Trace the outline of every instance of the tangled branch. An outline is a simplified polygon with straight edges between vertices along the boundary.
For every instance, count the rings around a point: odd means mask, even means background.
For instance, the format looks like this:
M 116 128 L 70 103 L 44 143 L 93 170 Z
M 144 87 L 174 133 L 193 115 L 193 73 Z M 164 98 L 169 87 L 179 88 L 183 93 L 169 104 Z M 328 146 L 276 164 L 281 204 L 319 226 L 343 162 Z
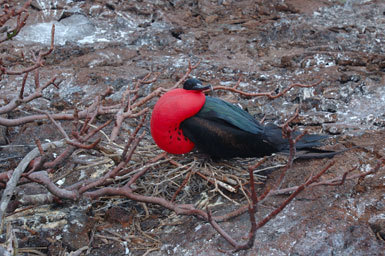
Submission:
M 0 27 L 3 27 L 6 22 L 10 20 L 14 17 L 17 17 L 17 20 L 16 27 L 12 29 L 5 31 L 4 36 L 3 34 L 0 38 L 0 43 L 11 39 L 16 36 L 25 25 L 29 15 L 27 10 L 30 5 L 32 1 L 33 0 L 28 0 L 22 7 L 18 9 L 14 8 L 10 8 L 9 4 L 5 3 L 2 3 L 2 14 L 0 14 Z
M 308 85 L 299 83 L 295 83 L 291 84 L 287 87 L 278 93 L 274 90 L 270 92 L 265 92 L 255 93 L 247 92 L 237 89 L 241 81 L 241 76 L 238 81 L 233 87 L 221 86 L 215 86 L 211 89 L 214 90 L 223 90 L 232 92 L 247 97 L 266 97 L 270 99 L 275 99 L 283 96 L 284 95 L 293 88 L 297 87 L 302 88 L 310 88 L 314 87 L 318 85 L 323 81 L 319 80 L 318 82 L 311 84 Z M 207 90 L 204 92 L 208 92 L 211 90 Z
M 64 139 L 48 143 L 42 143 L 36 138 L 36 147 L 21 160 L 15 169 L 0 173 L 0 183 L 5 186 L 0 203 L 0 218 L 3 223 L 6 210 L 17 186 L 23 183 L 35 183 L 43 185 L 49 193 L 39 203 L 50 202 L 54 199 L 78 200 L 82 198 L 95 199 L 106 196 L 119 196 L 139 202 L 154 204 L 164 207 L 180 215 L 192 215 L 207 222 L 237 251 L 251 248 L 255 241 L 256 232 L 276 216 L 303 191 L 311 187 L 320 186 L 339 186 L 351 180 L 377 173 L 385 164 L 384 156 L 371 171 L 353 174 L 355 167 L 335 178 L 321 181 L 320 177 L 334 165 L 334 161 L 329 162 L 326 166 L 297 186 L 282 188 L 288 171 L 292 168 L 296 152 L 295 145 L 305 133 L 294 138 L 294 130 L 289 125 L 299 114 L 299 109 L 282 127 L 283 136 L 289 140 L 289 154 L 287 162 L 280 170 L 280 176 L 274 184 L 258 194 L 255 187 L 256 181 L 254 172 L 266 159 L 259 161 L 253 165 L 248 166 L 249 180 L 239 185 L 248 202 L 229 213 L 216 217 L 208 207 L 202 209 L 192 204 L 178 203 L 178 198 L 195 174 L 209 183 L 219 186 L 235 193 L 235 188 L 219 182 L 213 177 L 206 176 L 199 171 L 195 163 L 183 165 L 174 160 L 167 153 L 160 153 L 146 159 L 138 152 L 148 136 L 146 133 L 147 115 L 150 111 L 150 102 L 164 93 L 180 86 L 198 66 L 189 63 L 187 71 L 181 79 L 168 89 L 159 87 L 147 95 L 142 97 L 140 93 L 143 88 L 156 82 L 159 74 L 149 74 L 137 81 L 133 87 L 129 87 L 123 94 L 120 102 L 106 106 L 103 99 L 113 92 L 110 88 L 94 99 L 93 103 L 84 110 L 79 111 L 75 108 L 69 112 L 56 113 L 35 109 L 35 114 L 27 115 L 16 118 L 0 117 L 0 126 L 18 126 L 39 120 L 49 120 Z M 53 25 L 50 48 L 39 53 L 35 58 L 33 65 L 21 70 L 11 70 L 0 62 L 0 79 L 4 75 L 16 75 L 23 76 L 17 95 L 0 108 L 0 115 L 14 112 L 31 102 L 42 97 L 44 90 L 52 85 L 57 88 L 60 84 L 56 75 L 41 85 L 39 77 L 39 69 L 44 66 L 45 58 L 54 50 L 54 40 L 55 28 Z M 108 158 L 113 163 L 98 177 L 86 177 L 72 184 L 58 185 L 51 175 L 70 162 L 74 162 L 76 152 L 90 153 L 95 152 Z M 160 170 L 164 163 L 183 170 L 182 180 L 169 198 L 143 192 L 138 185 L 151 170 Z M 249 213 L 250 227 L 246 242 L 240 242 L 233 238 L 219 223 L 228 220 L 245 212 Z M 294 83 L 280 92 L 250 93 L 238 89 L 240 79 L 234 87 L 218 86 L 213 87 L 214 90 L 225 90 L 247 97 L 266 97 L 273 99 L 282 96 L 295 87 L 314 87 L 322 81 L 309 85 Z M 28 16 L 27 8 L 32 1 L 27 1 L 21 9 L 4 8 L 4 13 L 0 18 L 0 27 L 13 17 L 17 17 L 17 24 L 7 39 L 12 38 L 23 27 Z M 273 195 L 291 193 L 287 198 L 272 211 L 258 221 L 255 216 L 259 205 Z M 31 94 L 26 95 L 25 87 L 31 72 L 35 72 L 33 76 L 35 87 Z M 127 134 L 121 127 L 128 120 L 135 122 L 135 130 Z M 72 130 L 67 128 L 61 120 L 71 120 Z M 102 123 L 97 119 L 102 116 L 108 119 Z M 52 158 L 52 152 L 58 153 L 56 157 Z M 155 151 L 153 146 L 150 150 Z

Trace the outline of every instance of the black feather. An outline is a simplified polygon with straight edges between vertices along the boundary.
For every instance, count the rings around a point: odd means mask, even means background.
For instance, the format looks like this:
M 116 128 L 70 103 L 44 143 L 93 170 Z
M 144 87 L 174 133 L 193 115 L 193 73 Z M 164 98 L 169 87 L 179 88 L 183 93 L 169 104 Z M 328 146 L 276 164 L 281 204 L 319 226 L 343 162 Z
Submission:
M 262 157 L 277 152 L 288 153 L 289 149 L 288 139 L 282 138 L 282 129 L 272 124 L 262 125 L 252 116 L 247 112 L 236 106 L 218 98 L 206 97 L 206 102 L 200 111 L 194 116 L 185 120 L 181 124 L 181 128 L 185 136 L 195 143 L 196 147 L 207 154 L 216 159 L 238 157 Z M 328 154 L 323 157 L 330 157 L 335 152 L 331 151 L 325 151 L 318 149 L 312 149 L 321 145 L 321 141 L 327 137 L 323 135 L 305 135 L 296 145 L 297 149 L 305 150 L 305 152 L 321 154 L 317 157 L 322 157 L 322 153 Z

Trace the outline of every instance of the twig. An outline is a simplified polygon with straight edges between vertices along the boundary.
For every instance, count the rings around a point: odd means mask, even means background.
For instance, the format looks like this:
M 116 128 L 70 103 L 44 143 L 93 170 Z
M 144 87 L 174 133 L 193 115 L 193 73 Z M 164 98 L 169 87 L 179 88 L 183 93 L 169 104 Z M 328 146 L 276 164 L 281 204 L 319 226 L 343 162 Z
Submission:
M 18 97 L 16 97 L 10 101 L 7 105 L 0 107 L 0 114 L 3 114 L 8 113 L 16 108 L 21 105 L 27 103 L 40 97 L 42 97 L 42 93 L 45 88 L 52 84 L 55 84 L 56 77 L 53 77 L 44 85 L 40 87 L 33 93 L 28 96 L 21 99 Z M 6 124 L 10 122 L 3 122 L 2 120 L 9 120 L 5 118 L 0 118 L 0 124 L 7 126 L 8 125 Z M 17 125 L 19 124 L 15 124 L 13 125 Z
M 23 96 L 25 87 L 26 81 L 28 77 L 28 74 L 30 73 L 25 73 L 23 77 L 21 88 L 19 96 L 19 99 L 23 100 Z
M 28 178 L 40 184 L 45 186 L 49 192 L 58 197 L 67 199 L 76 200 L 79 196 L 78 191 L 76 190 L 69 190 L 61 188 L 60 188 L 54 183 L 52 181 L 48 175 L 46 171 L 42 171 L 38 172 L 35 172 L 28 175 Z
M 85 144 L 72 140 L 66 140 L 66 141 L 68 144 L 78 148 L 87 149 L 91 149 L 95 148 L 97 144 L 101 141 L 101 138 L 98 138 L 97 140 L 90 144 Z
M 115 168 L 111 170 L 101 178 L 95 181 L 90 182 L 79 189 L 79 193 L 82 194 L 89 190 L 89 189 L 102 185 L 107 179 L 114 178 L 122 168 L 126 165 L 129 160 L 127 162 L 125 161 L 121 161 Z M 127 158 L 130 159 L 133 153 L 140 141 L 144 136 L 144 131 L 141 135 L 132 142 L 130 151 L 127 155 Z
M 66 140 L 70 140 L 69 136 L 68 135 L 64 130 L 62 126 L 57 122 L 56 121 L 52 116 L 51 114 L 46 111 L 41 110 L 39 109 L 35 109 L 35 111 L 42 113 L 44 113 L 55 126 L 63 136 Z
M 377 164 L 372 170 L 362 173 L 360 173 L 348 176 L 348 174 L 355 170 L 357 168 L 355 167 L 347 171 L 342 175 L 338 177 L 331 179 L 310 184 L 309 185 L 308 187 L 323 186 L 334 186 L 343 185 L 346 181 L 350 180 L 357 179 L 368 176 L 368 175 L 375 174 L 384 164 L 385 166 L 385 157 L 384 157 L 380 159 L 379 160 Z M 288 188 L 276 190 L 271 192 L 272 195 L 274 195 L 290 193 L 298 189 L 298 186 L 294 186 Z
M 238 244 L 238 242 L 233 239 L 227 232 L 222 229 L 218 223 L 214 220 L 210 211 L 208 207 L 206 208 L 207 220 L 216 231 L 229 243 L 234 247 L 237 248 Z
M 316 175 L 303 184 L 299 186 L 298 187 L 283 203 L 259 222 L 257 224 L 257 229 L 261 228 L 263 226 L 269 221 L 273 218 L 285 208 L 295 197 L 307 187 L 311 184 L 318 180 L 329 168 L 335 164 L 334 160 L 325 167 Z
M 4 11 L 5 14 L 1 15 L 0 20 L 0 27 L 3 27 L 4 24 L 13 17 L 17 16 L 17 22 L 16 27 L 9 32 L 7 31 L 6 35 L 1 37 L 0 39 L 0 43 L 11 39 L 16 36 L 25 25 L 29 15 L 27 9 L 30 5 L 32 1 L 33 0 L 28 0 L 23 6 L 23 7 L 18 10 L 12 9 L 10 11 L 6 5 L 3 11 Z M 21 17 L 23 13 L 25 13 L 25 15 L 22 19 Z
M 197 171 L 196 174 L 215 186 L 219 185 L 218 186 L 222 187 L 230 192 L 234 193 L 236 190 L 235 188 L 225 183 L 215 179 L 216 178 L 211 178 L 207 177 L 203 174 L 201 172 Z
M 136 180 L 147 172 L 150 167 L 150 165 L 148 165 L 148 168 L 144 168 L 139 172 L 134 175 L 126 184 L 125 187 L 129 187 L 136 182 Z M 167 154 L 168 153 L 164 152 L 155 157 L 151 162 L 156 162 L 161 159 L 165 157 Z
M 291 84 L 279 93 L 275 93 L 275 91 L 259 93 L 248 93 L 241 90 L 234 88 L 236 87 L 218 86 L 213 86 L 212 90 L 222 90 L 234 92 L 246 97 L 259 97 L 264 96 L 269 98 L 270 99 L 274 99 L 282 96 L 288 92 L 290 90 L 295 87 L 308 88 L 314 87 L 318 85 L 323 81 L 321 80 L 313 84 L 308 85 L 297 83 Z M 208 93 L 211 89 L 204 91 Z
M 4 70 L 3 72 L 4 74 L 13 75 L 19 75 L 30 72 L 37 69 L 38 68 L 42 67 L 44 64 L 43 58 L 50 54 L 53 51 L 54 47 L 54 38 L 55 30 L 55 26 L 53 23 L 51 31 L 51 44 L 49 49 L 45 52 L 40 52 L 36 60 L 34 65 L 28 68 L 26 68 L 22 70 L 16 71 Z
M 143 115 L 143 116 L 137 127 L 136 127 L 134 131 L 129 138 L 122 153 L 121 158 L 122 159 L 126 159 L 127 152 L 129 147 L 130 147 L 132 142 L 141 128 L 143 127 L 145 121 L 146 115 Z
M 27 167 L 31 161 L 40 155 L 39 149 L 36 146 L 36 148 L 29 152 L 18 165 L 12 174 L 11 178 L 10 178 L 4 191 L 0 202 L 0 222 L 1 220 L 0 233 L 1 233 L 3 229 L 3 219 L 9 202 L 13 194 L 19 180 L 22 174 Z M 41 145 L 44 151 L 51 147 L 60 147 L 64 146 L 64 141 L 54 141 L 56 142 L 46 143 Z
M 193 172 L 192 170 L 191 172 L 191 170 L 193 166 L 190 166 L 189 168 L 190 170 L 183 181 L 174 194 L 171 200 L 171 202 L 174 202 L 177 196 L 180 192 L 185 186 L 188 182 Z
M 117 137 L 120 130 L 120 128 L 124 120 L 132 115 L 133 108 L 134 109 L 138 107 L 139 106 L 131 106 L 130 94 L 131 90 L 127 90 L 123 95 L 121 105 L 119 110 L 117 111 L 115 119 L 115 124 L 111 133 L 110 141 L 115 141 Z M 151 80 L 149 80 L 151 73 L 150 73 L 147 75 L 142 79 L 137 82 L 136 86 L 134 91 L 138 92 L 139 86 L 143 84 L 148 84 L 153 82 L 157 80 L 157 76 Z M 140 111 L 140 116 L 146 113 L 146 112 L 150 109 L 146 108 Z M 136 100 L 138 96 L 136 94 L 133 100 Z
M 297 138 L 292 139 L 292 134 L 294 130 L 288 125 L 298 116 L 299 112 L 299 110 L 297 107 L 295 114 L 285 122 L 282 126 L 282 135 L 283 137 L 288 139 L 289 147 L 289 156 L 286 164 L 281 172 L 277 182 L 275 184 L 273 188 L 266 188 L 262 195 L 258 197 L 258 201 L 262 201 L 270 195 L 271 191 L 279 189 L 283 183 L 286 176 L 287 171 L 292 167 L 293 162 L 295 158 L 296 150 L 295 144 L 297 139 L 304 135 L 300 134 Z

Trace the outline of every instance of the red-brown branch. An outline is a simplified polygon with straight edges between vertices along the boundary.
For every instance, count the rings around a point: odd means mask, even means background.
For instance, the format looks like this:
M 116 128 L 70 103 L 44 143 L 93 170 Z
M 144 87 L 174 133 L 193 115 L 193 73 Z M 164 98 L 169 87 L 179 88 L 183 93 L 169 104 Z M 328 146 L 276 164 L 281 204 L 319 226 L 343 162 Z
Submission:
M 29 174 L 28 178 L 32 179 L 33 181 L 38 183 L 46 187 L 48 191 L 52 193 L 54 195 L 60 198 L 67 199 L 76 200 L 79 196 L 78 191 L 74 190 L 69 190 L 60 188 L 53 182 L 45 171 L 39 171 L 41 172 L 36 172 Z
M 185 178 L 172 197 L 171 202 L 174 202 L 176 198 L 182 189 L 185 187 L 189 180 L 193 172 L 192 170 L 191 172 L 192 167 L 189 168 L 190 170 L 187 174 Z
M 45 162 L 43 166 L 43 168 L 47 169 L 52 168 L 56 168 L 60 165 L 64 163 L 72 154 L 76 149 L 75 147 L 69 146 L 60 154 L 60 155 L 55 158 L 56 159 L 50 162 Z
M 146 119 L 146 114 L 149 109 L 142 107 L 149 101 L 165 92 L 180 86 L 198 64 L 193 67 L 189 61 L 189 69 L 182 78 L 169 89 L 159 88 L 139 100 L 139 90 L 141 85 L 154 82 L 157 78 L 151 79 L 149 74 L 137 82 L 134 89 L 129 89 L 124 93 L 120 104 L 108 106 L 102 106 L 102 100 L 110 91 L 97 98 L 95 102 L 83 112 L 75 109 L 73 113 L 33 115 L 11 120 L 0 117 L 0 124 L 8 126 L 17 125 L 37 120 L 48 118 L 60 129 L 69 145 L 63 153 L 54 161 L 45 164 L 42 159 L 39 167 L 56 167 L 71 156 L 76 148 L 89 149 L 94 149 L 101 139 L 89 144 L 89 139 L 109 124 L 111 120 L 91 131 L 89 127 L 99 115 L 115 114 L 115 123 L 110 137 L 113 142 L 118 137 L 122 124 L 126 118 L 142 117 L 141 121 L 128 140 L 119 163 L 102 177 L 97 179 L 88 179 L 61 189 L 51 180 L 45 171 L 23 174 L 29 179 L 45 186 L 49 192 L 58 197 L 75 200 L 81 197 L 95 198 L 107 195 L 123 196 L 134 201 L 156 204 L 184 215 L 193 215 L 206 220 L 237 250 L 251 248 L 254 242 L 256 231 L 277 215 L 302 191 L 311 186 L 320 185 L 341 185 L 347 180 L 357 176 L 348 176 L 351 170 L 343 174 L 339 180 L 332 180 L 320 182 L 315 182 L 334 164 L 331 163 L 318 173 L 293 190 L 292 194 L 281 204 L 258 223 L 255 218 L 257 203 L 279 191 L 287 172 L 292 166 L 296 152 L 295 145 L 304 134 L 292 138 L 294 129 L 290 128 L 289 123 L 298 116 L 298 112 L 284 124 L 282 128 L 283 136 L 289 140 L 289 159 L 277 182 L 271 189 L 267 189 L 259 198 L 256 194 L 253 172 L 263 161 L 249 167 L 250 180 L 249 184 L 251 189 L 250 197 L 252 202 L 227 215 L 214 217 L 209 210 L 205 211 L 198 209 L 191 205 L 173 203 L 178 193 L 188 181 L 192 172 L 188 174 L 170 201 L 160 197 L 146 196 L 135 193 L 133 184 L 151 168 L 151 163 L 155 163 L 166 156 L 166 153 L 160 154 L 140 168 L 133 170 L 127 167 L 138 145 L 145 133 L 138 134 Z M 24 74 L 22 85 L 19 95 L 5 106 L 0 108 L 0 113 L 7 113 L 15 109 L 19 106 L 42 96 L 42 91 L 52 84 L 56 86 L 54 78 L 44 85 L 40 87 L 38 68 L 44 65 L 43 58 L 52 52 L 54 43 L 54 25 L 52 29 L 51 46 L 46 52 L 41 52 L 36 58 L 34 65 L 21 71 L 9 71 L 1 67 L 2 73 L 19 75 Z M 251 225 L 247 243 L 239 243 L 220 227 L 217 222 L 244 212 L 248 210 Z M 248 93 L 237 89 L 241 80 L 241 76 L 236 85 L 230 88 L 221 86 L 214 87 L 215 90 L 226 90 L 250 97 L 263 96 L 273 99 L 282 96 L 294 87 L 313 87 L 322 82 L 320 81 L 312 85 L 292 84 L 278 93 L 271 92 L 265 93 Z M 29 72 L 35 70 L 35 92 L 24 98 L 24 89 Z M 74 120 L 75 128 L 72 133 L 74 139 L 70 140 L 59 123 L 54 120 Z M 126 174 L 128 171 L 135 171 L 124 186 L 114 183 L 117 177 L 125 179 L 122 175 Z M 7 173 L 6 175 L 0 174 L 0 181 L 6 181 L 11 175 L 14 181 L 13 173 Z M 79 119 L 86 119 L 79 131 Z M 370 173 L 359 174 L 359 177 L 364 177 Z M 23 23 L 20 15 L 18 23 Z M 38 147 L 43 155 L 42 147 Z
M 20 92 L 19 95 L 19 99 L 22 100 L 23 100 L 24 95 L 23 97 L 25 86 L 28 76 L 29 73 L 25 73 L 23 77 L 23 79 Z
M 150 166 L 146 167 L 148 168 L 144 168 L 139 172 L 138 172 L 135 174 L 133 176 L 126 184 L 126 185 L 124 186 L 129 187 L 136 182 L 136 180 L 142 176 L 149 170 Z M 151 161 L 150 163 L 155 162 L 165 157 L 168 154 L 165 152 L 161 154 L 160 154 Z
M 36 121 L 37 120 L 42 120 L 47 119 L 47 116 L 43 114 L 37 114 L 14 119 L 9 119 L 0 117 L 0 124 L 8 127 L 12 126 L 16 126 Z M 51 114 L 52 118 L 56 120 L 75 120 L 74 113 L 59 113 L 55 114 Z M 116 113 L 117 109 L 115 109 L 108 107 L 101 106 L 97 111 L 97 115 L 105 115 L 112 114 Z M 88 109 L 78 112 L 78 118 L 81 119 L 89 118 L 93 115 L 92 109 L 93 105 L 88 108 Z M 130 114 L 130 118 L 135 118 L 142 115 L 143 111 L 135 113 Z M 9 112 L 10 110 L 2 113 L 2 108 L 0 108 L 0 114 Z M 19 103 L 17 106 L 21 104 Z
M 275 91 L 258 93 L 251 93 L 245 92 L 234 87 L 220 86 L 215 86 L 211 89 L 214 90 L 223 90 L 232 92 L 237 93 L 243 96 L 248 97 L 259 97 L 264 96 L 269 98 L 270 99 L 274 99 L 282 96 L 288 92 L 290 90 L 295 87 L 308 88 L 314 87 L 318 85 L 323 81 L 321 80 L 313 84 L 308 85 L 297 83 L 291 84 L 279 93 L 275 93 Z M 211 90 L 207 90 L 204 92 L 208 92 Z
M 330 167 L 334 165 L 335 161 L 332 161 L 318 173 L 318 174 L 311 178 L 303 184 L 299 186 L 298 187 L 283 203 L 259 222 L 257 224 L 257 229 L 261 228 L 263 226 L 273 218 L 285 208 L 295 197 L 307 187 L 311 184 L 318 180 Z
M 3 27 L 6 22 L 12 18 L 17 16 L 17 20 L 15 28 L 9 30 L 4 33 L 4 34 L 0 39 L 0 43 L 11 39 L 16 36 L 25 25 L 27 20 L 29 16 L 27 9 L 30 5 L 32 1 L 33 0 L 28 0 L 20 9 L 16 10 L 15 8 L 11 9 L 10 10 L 8 6 L 7 5 L 3 6 L 3 13 L 5 13 L 0 16 L 0 27 Z M 22 17 L 23 13 L 25 13 L 26 14 Z
M 131 145 L 132 142 L 137 135 L 139 131 L 143 126 L 146 118 L 146 114 L 145 113 L 142 117 L 142 118 L 138 125 L 135 129 L 134 131 L 129 138 L 124 149 L 122 153 L 121 158 L 123 160 L 127 163 L 128 162 L 126 157 L 128 150 Z
M 97 140 L 90 144 L 85 144 L 72 140 L 66 140 L 66 141 L 68 144 L 78 148 L 85 149 L 94 149 L 96 146 L 101 140 L 101 138 L 98 138 Z
M 3 70 L 3 74 L 14 75 L 19 75 L 33 71 L 43 66 L 44 66 L 44 62 L 43 58 L 50 54 L 53 51 L 54 47 L 54 38 L 55 30 L 55 26 L 53 23 L 51 31 L 51 44 L 49 49 L 45 52 L 40 52 L 35 61 L 35 64 L 30 67 L 20 70 L 9 70 L 5 69 Z
M 92 181 L 87 184 L 83 186 L 79 189 L 79 194 L 83 194 L 84 193 L 92 188 L 103 185 L 107 180 L 113 178 L 118 174 L 120 170 L 126 166 L 127 162 L 125 161 L 121 161 L 115 168 L 111 170 L 101 178 L 94 181 Z M 145 134 L 144 131 L 141 135 L 133 140 L 130 146 L 130 151 L 127 155 L 127 159 L 128 157 L 130 159 L 132 155 L 142 138 L 143 138 Z
M 23 6 L 23 7 L 17 10 L 15 9 L 8 9 L 8 8 L 6 5 L 3 10 L 4 14 L 0 17 L 0 27 L 1 27 L 9 20 L 13 17 L 15 17 L 23 13 L 23 12 L 27 12 L 27 10 L 30 5 L 32 1 L 33 0 L 28 0 Z
M 214 219 L 212 216 L 211 212 L 207 207 L 206 212 L 207 216 L 207 220 L 216 231 L 229 243 L 235 248 L 236 248 L 239 246 L 238 242 L 229 235 Z
M 33 93 L 28 96 L 21 99 L 18 97 L 16 97 L 10 101 L 7 105 L 0 107 L 0 114 L 8 113 L 16 108 L 21 105 L 29 102 L 38 98 L 42 97 L 42 93 L 44 89 L 51 85 L 55 83 L 56 77 L 52 77 L 46 84 L 39 88 Z M 5 118 L 0 118 L 0 124 L 7 126 L 7 122 L 3 122 L 5 123 L 3 124 L 2 120 L 8 120 Z M 20 124 L 15 124 L 18 125 Z

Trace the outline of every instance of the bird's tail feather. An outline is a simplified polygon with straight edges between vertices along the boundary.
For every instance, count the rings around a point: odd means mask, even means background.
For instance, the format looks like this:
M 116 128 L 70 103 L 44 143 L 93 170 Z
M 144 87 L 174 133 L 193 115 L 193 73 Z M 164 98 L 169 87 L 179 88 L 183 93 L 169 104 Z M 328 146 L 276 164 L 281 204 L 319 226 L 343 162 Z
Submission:
M 329 137 L 326 135 L 306 134 L 296 143 L 296 147 L 297 151 L 296 158 L 318 158 L 331 157 L 340 152 L 324 150 L 315 148 L 323 145 L 322 141 Z M 264 135 L 265 133 L 265 139 L 275 147 L 279 151 L 283 153 L 289 153 L 289 144 L 288 140 L 282 137 L 282 132 L 281 128 L 272 124 L 265 125 Z M 295 132 L 293 137 L 299 136 L 301 132 Z
M 328 136 L 326 135 L 309 134 L 305 134 L 296 144 L 296 149 L 309 148 L 322 146 L 322 141 L 328 138 Z M 293 135 L 297 136 L 301 133 L 296 133 Z

